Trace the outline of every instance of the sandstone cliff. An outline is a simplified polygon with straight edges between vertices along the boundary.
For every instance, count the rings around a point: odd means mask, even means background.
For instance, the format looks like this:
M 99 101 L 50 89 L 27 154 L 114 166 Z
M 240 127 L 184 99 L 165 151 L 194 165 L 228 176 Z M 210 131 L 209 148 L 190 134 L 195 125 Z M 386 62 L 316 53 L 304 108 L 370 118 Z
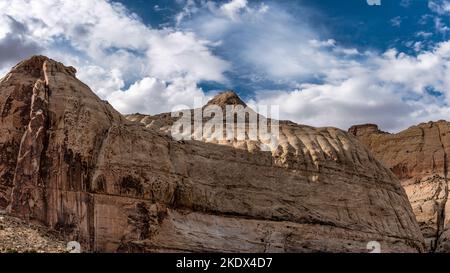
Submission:
M 363 125 L 353 126 L 349 131 L 356 136 L 374 153 L 375 157 L 388 166 L 401 181 L 409 198 L 422 231 L 427 242 L 427 246 L 430 251 L 450 252 L 450 227 L 449 223 L 450 211 L 450 203 L 448 203 L 448 169 L 450 149 L 450 122 L 443 121 L 419 124 L 397 134 L 390 134 L 380 131 L 376 125 Z
M 340 130 L 332 128 L 313 128 L 282 121 L 278 148 L 265 152 L 261 143 L 234 142 L 208 143 L 201 141 L 174 141 L 167 132 L 168 124 L 173 121 L 168 114 L 155 117 L 133 116 L 134 120 L 153 120 L 152 126 L 127 120 L 76 78 L 75 69 L 41 56 L 36 56 L 17 65 L 0 83 L 0 207 L 21 218 L 38 220 L 65 235 L 67 239 L 80 241 L 84 249 L 95 251 L 169 252 L 175 251 L 272 252 L 363 252 L 369 241 L 379 241 L 384 252 L 415 252 L 424 250 L 424 241 L 405 193 L 395 176 L 374 158 L 355 138 Z M 223 95 L 212 102 L 223 105 Z M 233 103 L 240 104 L 240 100 L 233 98 Z

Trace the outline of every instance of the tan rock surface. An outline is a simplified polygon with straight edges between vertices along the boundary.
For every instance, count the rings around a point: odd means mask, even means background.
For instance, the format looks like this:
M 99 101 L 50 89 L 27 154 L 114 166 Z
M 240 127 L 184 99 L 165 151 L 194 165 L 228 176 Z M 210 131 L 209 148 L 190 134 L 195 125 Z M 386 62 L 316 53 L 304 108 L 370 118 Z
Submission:
M 270 186 L 277 192 L 281 192 L 286 200 L 294 191 L 299 191 L 288 184 L 297 183 L 305 178 L 300 178 L 306 174 L 308 183 L 301 183 L 301 188 L 298 197 L 302 197 L 303 201 L 296 202 L 294 195 L 292 201 L 310 211 L 309 206 L 304 206 L 306 201 L 315 207 L 312 211 L 330 215 L 335 211 L 333 222 L 339 218 L 338 222 L 353 221 L 356 226 L 359 220 L 353 218 L 358 206 L 361 210 L 370 209 L 358 217 L 362 222 L 367 215 L 373 221 L 377 216 L 372 207 L 375 203 L 386 201 L 376 200 L 378 196 L 383 196 L 385 192 L 370 193 L 371 186 L 365 189 L 359 187 L 373 179 L 380 180 L 373 186 L 383 188 L 388 184 L 388 188 L 393 187 L 400 194 L 401 190 L 390 172 L 373 158 L 359 143 L 340 130 L 333 128 L 315 128 L 299 125 L 286 121 L 280 121 L 280 136 L 278 140 L 279 145 L 269 153 L 262 151 L 263 141 L 241 141 L 234 139 L 230 141 L 218 141 L 214 139 L 204 139 L 202 141 L 227 146 L 243 151 L 241 153 L 259 154 L 272 157 L 272 165 L 284 169 L 290 170 L 291 174 L 284 178 L 275 180 L 275 185 Z M 152 116 L 137 114 L 126 116 L 130 121 L 139 122 L 148 128 L 158 130 L 168 136 L 176 118 L 172 118 L 170 112 L 158 115 Z M 300 227 L 296 227 L 295 234 L 304 234 L 304 239 L 310 247 L 309 251 L 339 251 L 338 247 L 346 244 L 342 241 L 336 239 L 343 235 L 336 235 L 334 228 L 322 233 L 320 241 L 329 241 L 328 245 L 316 246 L 317 236 L 309 237 L 308 232 Z M 232 91 L 221 93 L 206 105 L 219 105 L 222 109 L 227 105 L 238 105 L 247 106 Z M 260 177 L 260 170 L 256 169 L 249 174 L 242 172 L 237 176 L 249 181 L 253 180 L 252 176 Z M 339 189 L 315 188 L 314 183 L 318 185 L 336 184 Z M 364 246 L 359 243 L 359 248 L 349 247 L 350 251 L 364 251 Z M 379 215 L 380 226 L 391 225 Z M 276 230 L 283 230 L 282 226 L 274 226 L 267 227 Z M 304 214 L 303 209 L 297 209 L 296 213 Z M 370 198 L 369 203 L 364 204 L 367 200 L 361 199 Z M 337 193 L 333 190 L 342 191 L 346 193 Z M 345 186 L 339 182 L 351 184 Z M 341 197 L 333 199 L 336 194 Z M 308 251 L 307 247 L 300 251 Z M 248 134 L 248 121 L 246 130 Z M 261 177 L 258 181 L 264 181 Z M 283 182 L 282 186 L 277 185 Z M 223 172 L 227 171 L 224 167 Z
M 374 154 L 380 160 L 393 171 L 400 180 L 405 189 L 427 243 L 429 250 L 450 252 L 450 227 L 449 222 L 450 210 L 448 202 L 448 166 L 450 150 L 450 122 L 440 121 L 420 124 L 396 134 L 390 134 L 379 131 L 377 125 L 365 125 L 353 126 L 349 131 L 360 139 Z
M 330 128 L 313 128 L 282 121 L 278 148 L 265 153 L 260 142 L 235 141 L 216 143 L 206 143 L 202 141 L 173 141 L 167 130 L 173 120 L 169 115 L 154 117 L 137 116 L 129 117 L 136 121 L 153 120 L 152 126 L 126 120 L 107 103 L 102 101 L 85 85 L 75 78 L 75 70 L 47 58 L 38 56 L 21 63 L 0 82 L 0 127 L 1 133 L 0 182 L 2 206 L 17 216 L 38 220 L 65 235 L 68 240 L 79 240 L 84 248 L 94 251 L 184 251 L 269 252 L 365 252 L 368 241 L 379 241 L 384 252 L 415 252 L 424 250 L 423 239 L 404 190 L 391 172 L 376 160 L 357 140 L 341 130 Z M 217 97 L 218 104 L 228 103 L 229 98 Z M 231 98 L 239 105 L 241 99 Z

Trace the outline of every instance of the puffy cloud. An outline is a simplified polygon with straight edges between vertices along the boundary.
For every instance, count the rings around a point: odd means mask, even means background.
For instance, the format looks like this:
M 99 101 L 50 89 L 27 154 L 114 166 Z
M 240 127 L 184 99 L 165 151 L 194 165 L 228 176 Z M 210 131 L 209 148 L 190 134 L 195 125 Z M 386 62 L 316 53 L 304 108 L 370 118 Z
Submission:
M 439 14 L 443 14 L 450 13 L 450 1 L 446 0 L 429 0 L 428 5 L 429 8 L 433 11 Z
M 39 52 L 77 67 L 80 79 L 86 82 L 101 98 L 108 99 L 113 95 L 117 97 L 118 92 L 126 91 L 129 86 L 135 86 L 129 90 L 134 95 L 122 96 L 122 103 L 127 103 L 127 99 L 134 100 L 136 95 L 155 95 L 155 93 L 138 92 L 134 90 L 148 78 L 153 78 L 157 81 L 166 82 L 168 87 L 179 86 L 179 81 L 186 81 L 198 91 L 196 85 L 202 81 L 227 82 L 223 73 L 231 68 L 229 63 L 214 55 L 210 50 L 215 45 L 205 39 L 199 39 L 194 33 L 173 28 L 153 29 L 143 23 L 138 16 L 128 11 L 123 5 L 105 0 L 92 1 L 88 0 L 73 1 L 53 0 L 32 1 L 28 0 L 2 0 L 0 4 L 0 20 L 9 20 L 9 28 L 5 29 L 4 24 L 0 24 L 0 69 L 4 69 L 2 59 L 16 62 L 25 57 Z M 162 92 L 170 92 L 171 88 L 158 88 Z M 170 105 L 160 105 L 166 112 Z M 113 105 L 119 101 L 112 99 Z M 148 98 L 141 98 L 143 102 Z M 54 11 L 49 16 L 49 11 Z
M 448 57 L 450 53 L 450 41 L 437 44 L 433 50 L 420 53 L 420 54 L 414 57 L 406 55 L 402 53 L 395 55 L 395 51 L 387 54 L 387 58 L 382 59 L 381 62 L 383 69 L 380 73 L 380 78 L 383 80 L 403 84 L 410 90 L 420 94 L 424 94 L 429 86 L 442 92 L 445 97 L 445 102 L 450 103 L 450 82 L 449 78 L 450 74 L 450 61 Z
M 43 49 L 38 43 L 31 39 L 30 39 L 27 26 L 19 22 L 12 17 L 7 15 L 0 15 L 0 67 L 10 65 L 17 60 L 33 54 L 36 54 L 42 51 Z
M 302 84 L 292 91 L 268 91 L 257 94 L 252 103 L 259 104 L 279 104 L 282 118 L 317 126 L 336 126 L 344 129 L 354 124 L 361 123 L 377 123 L 387 130 L 397 131 L 416 123 L 445 118 L 450 111 L 450 61 L 447 57 L 450 53 L 450 41 L 438 44 L 433 50 L 421 53 L 416 56 L 412 56 L 400 53 L 393 49 L 386 52 L 382 55 L 371 55 L 369 59 L 364 59 L 362 63 L 356 64 L 350 69 L 342 69 L 340 77 L 334 77 L 322 84 Z
M 215 81 L 224 83 L 225 79 L 223 72 L 229 69 L 230 65 L 226 62 L 216 57 L 209 51 L 207 46 L 213 44 L 204 40 L 198 40 L 193 33 L 189 33 L 173 32 L 166 35 L 155 35 L 151 37 L 151 42 L 152 46 L 148 50 L 147 54 L 151 61 L 150 73 L 162 79 L 169 79 L 185 75 L 188 77 L 198 81 L 203 80 Z
M 324 84 L 320 85 L 314 84 L 300 86 L 297 90 L 291 91 L 282 91 L 263 93 L 257 95 L 254 103 L 258 105 L 280 105 L 280 118 L 286 119 L 309 125 L 318 126 L 331 126 L 345 129 L 354 124 L 366 123 L 369 122 L 380 124 L 383 128 L 394 129 L 404 126 L 410 122 L 409 116 L 414 109 L 409 105 L 404 103 L 399 96 L 395 96 L 390 89 L 385 86 L 374 83 L 369 77 L 354 77 L 339 83 L 333 84 Z
M 343 66 L 352 64 L 347 57 L 360 54 L 355 48 L 343 48 L 337 45 L 335 40 L 321 38 L 306 21 L 306 11 L 301 11 L 294 17 L 282 7 L 275 3 L 265 4 L 251 4 L 244 1 L 229 1 L 221 5 L 211 3 L 202 9 L 197 8 L 194 16 L 185 18 L 180 23 L 180 27 L 191 29 L 203 38 L 214 41 L 221 41 L 219 48 L 233 65 L 233 76 L 249 81 L 272 81 L 280 83 L 286 83 L 322 77 L 328 71 L 335 71 Z M 342 56 L 342 58 L 334 58 L 335 54 Z
M 13 53 L 30 54 L 41 52 L 78 68 L 78 76 L 96 92 L 123 113 L 143 112 L 153 114 L 169 111 L 180 104 L 192 106 L 194 97 L 208 99 L 198 83 L 205 81 L 213 81 L 228 85 L 243 83 L 260 87 L 249 101 L 256 104 L 279 104 L 281 118 L 318 126 L 336 126 L 344 129 L 353 124 L 371 122 L 380 124 L 385 130 L 398 130 L 417 122 L 448 117 L 450 98 L 450 42 L 444 42 L 427 51 L 422 43 L 412 42 L 409 47 L 416 49 L 416 55 L 408 55 L 393 49 L 381 54 L 376 52 L 362 52 L 355 48 L 341 46 L 337 41 L 320 33 L 306 21 L 307 11 L 301 10 L 294 16 L 276 2 L 264 4 L 241 0 L 222 2 L 185 0 L 186 6 L 175 18 L 174 26 L 161 29 L 150 28 L 122 5 L 110 1 L 14 0 L 2 0 L 0 4 L 0 49 L 9 50 L 8 54 L 0 50 L 0 71 L 5 71 L 4 62 L 17 61 L 25 56 Z M 438 16 L 431 16 L 438 31 L 447 32 L 443 15 L 447 13 L 449 1 L 432 0 L 429 6 Z M 433 34 L 422 32 L 417 37 L 428 37 Z M 59 10 L 49 17 L 48 10 Z
M 418 122 L 445 118 L 450 100 L 449 63 L 447 59 L 450 42 L 444 42 L 427 51 L 423 43 L 413 41 L 409 47 L 415 50 L 416 55 L 409 55 L 393 49 L 382 53 L 368 51 L 361 52 L 355 48 L 342 47 L 338 42 L 320 34 L 302 18 L 307 18 L 307 14 L 298 14 L 294 17 L 279 5 L 270 2 L 266 12 L 260 13 L 257 5 L 241 2 L 230 1 L 221 6 L 209 7 L 202 12 L 197 9 L 195 17 L 187 18 L 179 25 L 191 28 L 197 33 L 201 33 L 203 38 L 222 41 L 220 48 L 225 51 L 229 61 L 233 63 L 237 78 L 249 79 L 254 87 L 261 83 L 262 89 L 256 92 L 249 102 L 256 104 L 278 104 L 281 112 L 279 117 L 301 123 L 319 126 L 335 126 L 345 129 L 354 124 L 371 122 L 379 124 L 386 130 L 398 130 Z M 444 32 L 446 25 L 442 21 L 436 28 Z M 399 26 L 402 18 L 395 18 L 392 23 Z M 222 12 L 227 7 L 233 11 L 227 15 Z M 439 11 L 446 10 L 445 5 L 440 7 Z M 424 32 L 418 35 L 430 35 Z
M 143 113 L 154 114 L 170 111 L 182 105 L 190 108 L 194 107 L 193 102 L 194 102 L 193 98 L 200 99 L 203 101 L 208 101 L 202 90 L 197 87 L 196 83 L 183 78 L 179 78 L 174 80 L 170 83 L 165 82 L 153 77 L 147 77 L 135 83 L 126 91 L 117 91 L 111 94 L 108 99 L 121 113 L 128 114 L 139 112 Z
M 99 66 L 93 65 L 88 65 L 78 70 L 78 77 L 81 79 L 85 79 L 84 82 L 88 84 L 100 97 L 107 98 L 113 93 L 124 88 L 125 85 L 122 73 L 119 69 L 115 68 L 106 70 L 105 68 Z
M 239 15 L 240 11 L 246 8 L 247 8 L 247 0 L 233 0 L 229 2 L 224 4 L 220 7 L 220 10 L 228 17 L 233 20 L 237 20 L 239 17 Z

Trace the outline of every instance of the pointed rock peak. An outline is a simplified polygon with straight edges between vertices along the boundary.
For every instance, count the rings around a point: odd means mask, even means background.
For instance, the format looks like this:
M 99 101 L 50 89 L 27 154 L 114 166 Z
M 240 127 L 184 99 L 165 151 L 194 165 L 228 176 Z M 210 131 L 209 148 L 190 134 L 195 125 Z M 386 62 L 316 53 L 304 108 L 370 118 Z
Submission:
M 213 99 L 209 101 L 207 105 L 217 105 L 221 107 L 225 107 L 227 105 L 241 105 L 245 107 L 247 106 L 235 92 L 230 90 L 231 91 L 225 91 L 220 93 L 213 98 Z
M 24 73 L 31 74 L 39 78 L 42 74 L 43 68 L 43 64 L 50 59 L 46 56 L 36 55 L 22 61 L 15 66 L 13 68 L 11 72 L 20 73 Z
M 11 72 L 20 73 L 27 73 L 37 77 L 41 77 L 43 73 L 44 67 L 46 67 L 52 72 L 62 72 L 72 76 L 76 76 L 76 69 L 72 67 L 67 67 L 62 64 L 51 59 L 45 56 L 40 55 L 36 55 L 29 58 L 19 63 L 13 68 Z

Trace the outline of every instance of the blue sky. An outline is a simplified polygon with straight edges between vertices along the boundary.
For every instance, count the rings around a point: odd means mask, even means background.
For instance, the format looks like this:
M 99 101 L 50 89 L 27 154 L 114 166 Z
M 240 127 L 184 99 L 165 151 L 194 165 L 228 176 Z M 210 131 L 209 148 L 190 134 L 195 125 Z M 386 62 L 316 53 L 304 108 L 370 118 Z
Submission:
M 54 0 L 31 1 L 25 0 L 5 0 L 0 3 L 0 73 L 4 74 L 19 60 L 33 54 L 43 54 L 78 68 L 78 78 L 85 82 L 101 97 L 110 101 L 115 108 L 124 113 L 142 112 L 152 114 L 169 111 L 182 105 L 193 107 L 194 97 L 205 101 L 222 89 L 234 89 L 250 104 L 276 104 L 280 106 L 280 118 L 316 126 L 333 126 L 345 129 L 353 124 L 364 123 L 378 123 L 383 130 L 397 131 L 419 122 L 449 118 L 450 88 L 450 0 L 382 0 L 379 6 L 368 5 L 366 0 L 330 0 L 268 1 L 234 0 L 213 1 L 203 0 L 179 0 L 169 1 L 121 0 L 70 1 Z M 59 10 L 48 17 L 48 10 Z
M 382 51 L 394 46 L 407 50 L 410 49 L 405 45 L 405 41 L 418 39 L 416 34 L 421 31 L 428 31 L 432 33 L 430 40 L 437 41 L 445 40 L 449 34 L 434 32 L 434 23 L 433 19 L 434 12 L 429 9 L 429 0 L 384 0 L 380 6 L 369 6 L 365 0 L 348 0 L 344 1 L 328 0 L 279 0 L 277 1 L 249 1 L 249 3 L 257 4 L 262 2 L 272 6 L 276 5 L 289 11 L 294 17 L 298 15 L 307 16 L 307 22 L 317 30 L 322 36 L 329 36 L 346 46 L 353 46 L 362 49 L 377 49 Z M 176 17 L 185 7 L 185 1 L 169 1 L 122 0 L 118 1 L 140 16 L 144 22 L 155 28 L 167 26 L 174 26 Z M 225 3 L 228 1 L 215 1 Z
M 380 5 L 368 5 L 366 0 L 348 0 L 344 1 L 328 0 L 279 0 L 277 1 L 247 1 L 248 6 L 257 6 L 263 3 L 275 9 L 286 11 L 292 18 L 292 27 L 308 25 L 321 39 L 334 39 L 338 45 L 364 51 L 368 50 L 381 53 L 391 48 L 413 55 L 418 53 L 414 43 L 421 42 L 421 50 L 432 48 L 436 43 L 447 40 L 449 33 L 436 31 L 435 13 L 429 6 L 429 0 L 383 0 Z M 240 33 L 234 36 L 228 36 L 222 40 L 223 44 L 214 49 L 215 54 L 233 62 L 236 69 L 228 73 L 232 81 L 226 85 L 215 83 L 199 83 L 205 91 L 227 88 L 236 89 L 243 97 L 250 97 L 255 92 L 265 89 L 285 87 L 270 79 L 268 79 L 261 83 L 248 83 L 247 78 L 241 78 L 240 75 L 248 73 L 253 68 L 239 65 L 239 58 L 233 58 L 240 54 L 241 47 L 232 42 L 237 39 L 254 38 L 247 33 Z M 156 1 L 134 0 L 119 0 L 122 4 L 142 18 L 143 22 L 154 28 L 174 27 L 195 28 L 196 16 L 207 16 L 200 11 L 190 16 L 186 23 L 177 25 L 176 18 L 186 6 L 187 1 Z M 196 30 L 197 35 L 207 38 L 218 39 L 224 37 L 213 37 L 203 34 L 201 30 Z M 215 2 L 225 4 L 230 1 L 215 1 Z M 442 20 L 447 20 L 447 16 L 443 16 Z M 199 7 L 202 1 L 197 1 Z

